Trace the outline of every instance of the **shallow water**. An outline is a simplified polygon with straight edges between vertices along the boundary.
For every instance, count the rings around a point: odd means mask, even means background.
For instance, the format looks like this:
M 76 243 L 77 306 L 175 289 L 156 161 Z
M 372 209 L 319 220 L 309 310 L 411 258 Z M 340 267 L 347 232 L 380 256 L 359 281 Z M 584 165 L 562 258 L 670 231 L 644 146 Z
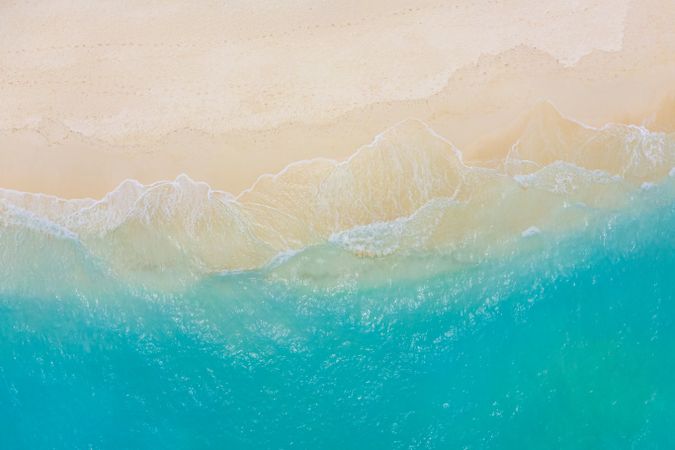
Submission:
M 328 285 L 301 284 L 285 278 L 280 268 L 211 276 L 179 292 L 161 293 L 115 285 L 102 285 L 98 291 L 45 296 L 3 293 L 0 299 L 0 445 L 4 448 L 609 448 L 669 448 L 673 446 L 675 387 L 675 287 L 672 276 L 675 270 L 675 205 L 667 199 L 648 213 L 621 218 L 603 227 L 459 270 L 450 270 L 428 277 L 379 277 L 379 282 L 354 281 Z M 415 263 L 442 264 L 434 255 L 418 255 Z M 386 257 L 373 265 L 388 264 Z

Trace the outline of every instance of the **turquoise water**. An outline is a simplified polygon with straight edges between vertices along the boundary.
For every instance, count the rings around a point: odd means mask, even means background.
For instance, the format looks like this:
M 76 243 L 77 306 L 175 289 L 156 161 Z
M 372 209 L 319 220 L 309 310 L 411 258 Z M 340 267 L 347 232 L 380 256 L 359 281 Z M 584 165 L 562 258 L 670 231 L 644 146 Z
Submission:
M 429 276 L 315 286 L 290 282 L 263 270 L 210 277 L 179 293 L 157 293 L 120 286 L 101 285 L 100 291 L 44 296 L 4 292 L 0 298 L 0 448 L 528 448 L 673 448 L 675 444 L 675 281 L 675 204 L 666 202 L 648 214 L 610 220 L 601 227 L 494 260 Z M 435 265 L 444 263 L 432 255 L 417 255 Z

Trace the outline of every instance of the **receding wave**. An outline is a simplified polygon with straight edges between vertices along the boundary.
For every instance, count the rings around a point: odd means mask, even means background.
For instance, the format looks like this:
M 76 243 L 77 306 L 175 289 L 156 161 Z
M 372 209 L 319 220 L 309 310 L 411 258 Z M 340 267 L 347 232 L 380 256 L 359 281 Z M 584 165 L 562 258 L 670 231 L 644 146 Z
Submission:
M 594 129 L 562 116 L 545 101 L 532 110 L 516 139 L 505 149 L 492 149 L 494 154 L 506 156 L 469 164 L 463 161 L 462 152 L 423 123 L 412 119 L 392 126 L 343 162 L 319 159 L 294 163 L 276 175 L 265 175 L 238 196 L 216 190 L 183 174 L 174 180 L 145 185 L 128 179 L 102 199 L 65 200 L 51 196 L 0 190 L 0 272 L 5 290 L 29 289 L 36 273 L 52 275 L 45 285 L 86 285 L 84 279 L 108 278 L 149 283 L 158 280 L 182 285 L 209 275 L 273 267 L 281 274 L 281 268 L 308 251 L 340 256 L 335 264 L 378 258 L 395 258 L 423 253 L 443 256 L 461 265 L 509 254 L 541 235 L 564 236 L 590 229 L 597 223 L 607 224 L 616 214 L 647 209 L 674 199 L 675 133 L 652 132 L 643 127 L 612 124 Z

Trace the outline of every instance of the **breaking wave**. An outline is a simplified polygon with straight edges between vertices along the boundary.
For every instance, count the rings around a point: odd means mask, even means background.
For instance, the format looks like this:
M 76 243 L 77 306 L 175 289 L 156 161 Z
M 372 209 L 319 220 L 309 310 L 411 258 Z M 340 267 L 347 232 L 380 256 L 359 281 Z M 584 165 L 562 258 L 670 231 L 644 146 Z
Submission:
M 473 264 L 512 253 L 540 235 L 553 239 L 594 229 L 597 224 L 608 224 L 616 214 L 633 214 L 674 200 L 675 135 L 639 127 L 614 124 L 594 129 L 562 116 L 545 101 L 532 110 L 516 139 L 491 151 L 496 157 L 466 164 L 460 150 L 420 121 L 408 120 L 391 127 L 345 161 L 318 159 L 291 164 L 279 174 L 261 176 L 253 186 L 236 196 L 212 188 L 183 174 L 174 180 L 144 185 L 129 179 L 100 200 L 87 199 L 67 200 L 45 195 L 0 190 L 0 276 L 4 292 L 35 289 L 35 273 L 45 276 L 41 289 L 100 286 L 101 278 L 151 286 L 180 287 L 214 274 L 261 269 L 279 273 L 301 254 L 322 254 L 333 261 L 332 266 L 376 258 L 385 262 L 422 254 L 434 255 L 459 264 Z M 309 266 L 304 276 L 312 276 Z

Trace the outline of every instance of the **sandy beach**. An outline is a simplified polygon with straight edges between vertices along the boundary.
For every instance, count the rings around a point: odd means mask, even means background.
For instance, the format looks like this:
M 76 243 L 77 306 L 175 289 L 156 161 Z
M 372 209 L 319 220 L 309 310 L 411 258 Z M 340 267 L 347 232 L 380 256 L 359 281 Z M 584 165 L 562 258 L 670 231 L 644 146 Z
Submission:
M 505 155 L 519 123 L 540 100 L 548 100 L 564 115 L 594 126 L 615 122 L 644 125 L 657 131 L 673 131 L 675 62 L 675 3 L 668 0 L 624 0 L 547 3 L 528 0 L 460 2 L 428 1 L 321 2 L 298 1 L 275 5 L 250 2 L 188 4 L 181 2 L 121 2 L 103 5 L 75 2 L 4 3 L 0 10 L 0 187 L 70 197 L 101 197 L 128 177 L 146 183 L 186 174 L 215 188 L 237 193 L 250 186 L 261 174 L 278 172 L 291 162 L 318 157 L 344 159 L 390 125 L 411 117 L 423 121 L 462 150 L 466 161 L 482 163 Z

